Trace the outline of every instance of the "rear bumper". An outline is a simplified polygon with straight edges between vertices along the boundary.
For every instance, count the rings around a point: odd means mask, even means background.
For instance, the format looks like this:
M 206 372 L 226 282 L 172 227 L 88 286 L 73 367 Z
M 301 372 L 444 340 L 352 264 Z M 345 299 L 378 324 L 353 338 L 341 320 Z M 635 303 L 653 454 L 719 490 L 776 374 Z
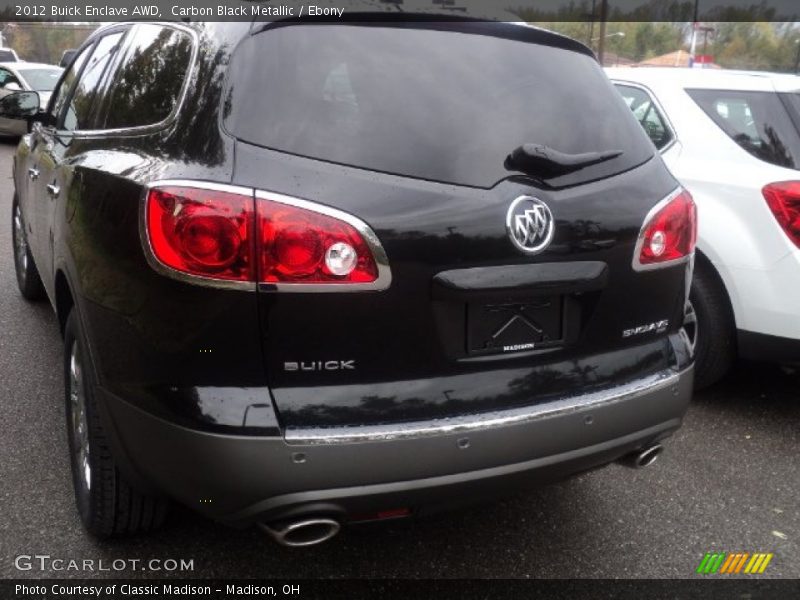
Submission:
M 506 491 L 559 479 L 602 465 L 667 436 L 679 427 L 691 396 L 693 372 L 691 368 L 679 372 L 669 369 L 626 386 L 533 407 L 465 418 L 417 423 L 400 428 L 340 428 L 288 431 L 284 437 L 257 437 L 200 432 L 164 421 L 113 395 L 101 391 L 112 434 L 114 453 L 123 468 L 130 469 L 134 480 L 144 481 L 205 515 L 235 525 L 247 525 L 255 521 L 281 519 L 302 512 L 348 515 L 386 509 L 409 508 L 418 515 L 470 501 L 500 496 Z

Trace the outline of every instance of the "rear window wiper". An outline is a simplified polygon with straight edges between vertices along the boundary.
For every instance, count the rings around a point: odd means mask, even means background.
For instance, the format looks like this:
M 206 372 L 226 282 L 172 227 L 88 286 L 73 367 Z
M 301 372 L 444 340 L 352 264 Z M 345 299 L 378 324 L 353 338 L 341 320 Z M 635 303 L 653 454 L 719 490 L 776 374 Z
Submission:
M 619 150 L 613 150 L 575 154 L 564 153 L 544 145 L 536 144 L 523 144 L 512 151 L 506 159 L 505 164 L 506 169 L 520 171 L 536 177 L 546 179 L 560 176 L 600 163 L 619 157 L 623 152 Z

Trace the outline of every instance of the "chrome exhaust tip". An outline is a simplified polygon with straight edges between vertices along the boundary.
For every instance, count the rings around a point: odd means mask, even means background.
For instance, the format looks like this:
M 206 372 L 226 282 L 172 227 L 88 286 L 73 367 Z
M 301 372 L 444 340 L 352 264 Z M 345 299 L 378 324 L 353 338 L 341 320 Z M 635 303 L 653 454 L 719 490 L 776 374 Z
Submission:
M 659 444 L 654 444 L 641 450 L 628 455 L 617 461 L 621 464 L 628 467 L 638 469 L 650 466 L 655 462 L 663 451 L 663 447 Z
M 325 517 L 301 519 L 278 525 L 273 525 L 265 523 L 258 523 L 258 527 L 279 544 L 288 547 L 305 547 L 320 544 L 332 538 L 339 533 L 341 526 L 337 520 Z

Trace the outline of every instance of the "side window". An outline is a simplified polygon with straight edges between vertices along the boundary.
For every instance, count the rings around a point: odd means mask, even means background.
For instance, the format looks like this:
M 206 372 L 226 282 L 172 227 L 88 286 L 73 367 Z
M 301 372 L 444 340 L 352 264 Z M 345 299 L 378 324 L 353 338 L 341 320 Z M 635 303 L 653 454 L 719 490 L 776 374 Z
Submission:
M 83 50 L 76 58 L 69 69 L 64 76 L 54 92 L 53 97 L 50 104 L 48 114 L 49 116 L 48 123 L 55 125 L 76 80 L 87 57 L 91 52 L 95 45 L 90 45 Z
M 136 26 L 132 33 L 132 38 L 122 58 L 109 87 L 105 119 L 102 128 L 107 129 L 138 127 L 157 124 L 166 119 L 176 107 L 187 73 L 192 53 L 193 41 L 189 34 L 174 28 L 148 24 Z
M 619 84 L 615 84 L 621 95 L 656 147 L 659 151 L 671 142 L 674 137 L 666 122 L 648 93 L 640 88 Z
M 14 83 L 19 85 L 18 79 L 9 71 L 5 69 L 0 68 L 0 88 L 6 88 L 9 84 Z
M 800 170 L 800 132 L 796 129 L 789 113 L 777 93 L 771 92 L 686 89 L 687 93 L 714 122 L 732 139 L 747 152 L 764 161 L 779 166 Z
M 125 32 L 115 32 L 101 38 L 96 44 L 92 53 L 89 58 L 71 97 L 60 128 L 67 131 L 92 129 L 95 112 L 94 108 L 97 89 L 113 58 L 123 36 Z
M 760 145 L 760 139 L 751 108 L 746 100 L 739 98 L 721 98 L 713 102 L 713 108 L 717 115 L 724 120 L 740 135 L 745 136 L 755 144 Z

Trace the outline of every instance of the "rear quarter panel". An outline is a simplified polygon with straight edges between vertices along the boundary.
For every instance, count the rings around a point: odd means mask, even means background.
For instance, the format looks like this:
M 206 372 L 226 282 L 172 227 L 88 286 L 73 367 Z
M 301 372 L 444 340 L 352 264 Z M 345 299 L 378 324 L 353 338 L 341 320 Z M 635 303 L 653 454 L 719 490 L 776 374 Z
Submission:
M 170 128 L 156 133 L 136 136 L 117 135 L 64 137 L 60 141 L 64 179 L 73 181 L 55 212 L 55 268 L 67 277 L 90 341 L 90 351 L 102 387 L 156 413 L 183 412 L 189 419 L 204 420 L 200 405 L 204 397 L 214 413 L 209 419 L 241 426 L 247 404 L 271 401 L 264 384 L 255 292 L 221 290 L 186 284 L 157 274 L 147 263 L 139 231 L 144 186 L 153 181 L 177 178 L 229 182 L 233 163 L 233 143 L 216 127 L 227 48 L 234 44 L 245 24 L 230 24 L 209 24 L 201 33 L 203 50 L 192 73 L 184 109 Z M 257 398 L 229 405 L 227 415 L 202 389 L 227 387 L 257 387 Z

